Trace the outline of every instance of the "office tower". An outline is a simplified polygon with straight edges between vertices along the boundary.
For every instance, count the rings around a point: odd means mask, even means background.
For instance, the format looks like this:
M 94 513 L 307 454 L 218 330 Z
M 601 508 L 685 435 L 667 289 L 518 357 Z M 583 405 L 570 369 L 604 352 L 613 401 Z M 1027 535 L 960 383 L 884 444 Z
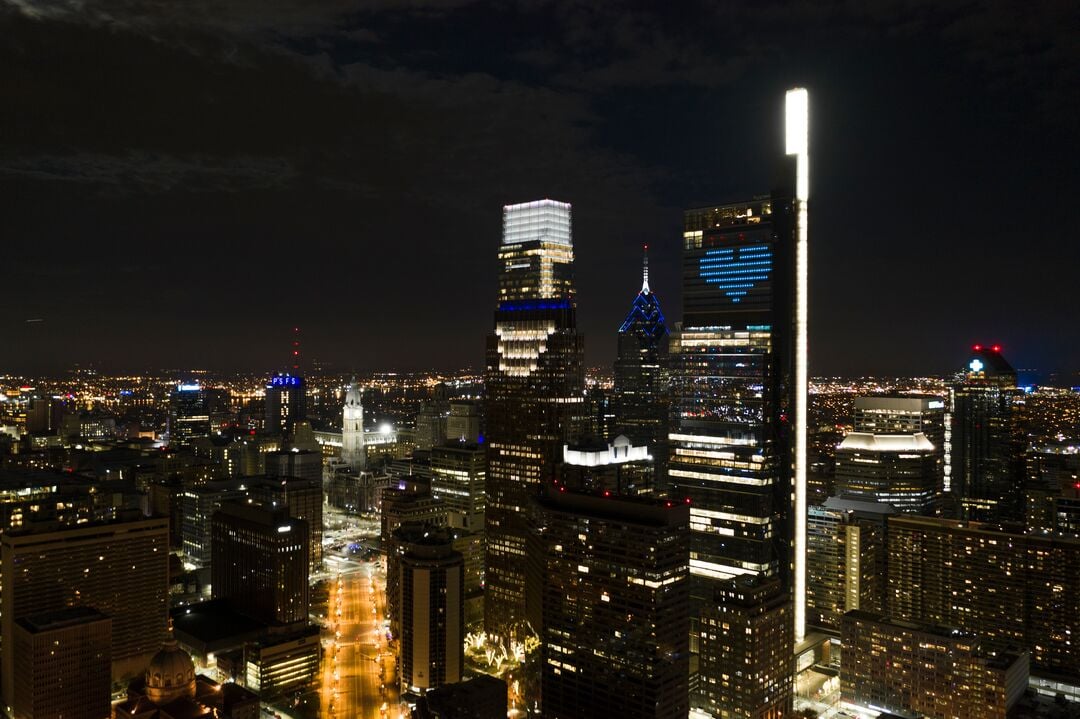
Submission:
M 487 540 L 485 625 L 488 632 L 504 637 L 528 623 L 538 632 L 540 619 L 539 588 L 527 583 L 525 567 L 527 537 L 530 531 L 530 501 L 542 481 L 550 480 L 563 443 L 575 436 L 584 411 L 583 337 L 576 330 L 576 307 L 572 273 L 571 205 L 548 199 L 503 207 L 503 235 L 499 250 L 498 302 L 494 319 L 494 331 L 488 336 L 485 375 L 487 436 L 486 527 Z
M 383 490 L 380 516 L 381 526 L 381 536 L 385 542 L 394 530 L 404 524 L 422 524 L 430 526 L 446 526 L 448 521 L 446 505 L 443 500 L 435 497 L 427 490 L 404 487 L 390 487 Z
M 164 517 L 65 527 L 51 526 L 33 527 L 4 533 L 0 541 L 0 569 L 2 576 L 3 689 L 5 701 L 10 705 L 13 694 L 14 668 L 17 664 L 14 658 L 14 623 L 24 617 L 74 606 L 92 607 L 112 618 L 112 678 L 116 680 L 133 676 L 157 648 L 165 630 L 168 605 L 168 581 L 169 527 Z
M 365 444 L 363 407 L 362 402 L 362 390 L 354 378 L 350 383 L 347 390 L 343 412 L 341 459 L 356 472 L 364 470 L 367 465 L 367 452 Z
M 843 438 L 835 453 L 835 489 L 837 494 L 891 504 L 902 513 L 932 514 L 938 512 L 944 492 L 943 480 L 944 462 L 944 400 L 934 397 L 910 396 L 870 396 L 855 398 L 854 415 L 854 431 Z
M 717 717 L 751 717 L 755 719 L 777 719 L 791 715 L 794 659 L 792 655 L 793 610 L 790 596 L 779 579 L 747 574 L 720 583 L 715 590 L 715 600 L 702 609 L 700 630 L 698 706 L 710 715 Z
M 544 717 L 686 717 L 688 713 L 689 651 L 689 579 L 688 572 L 689 512 L 686 503 L 580 493 L 550 483 L 541 502 L 545 520 L 542 544 L 545 571 L 541 681 L 542 708 Z
M 48 397 L 35 397 L 30 400 L 26 415 L 26 426 L 27 432 L 33 435 L 56 435 L 59 431 L 63 416 L 63 404 L 61 400 Z
M 282 634 L 268 634 L 255 641 L 246 642 L 243 648 L 243 680 L 246 687 L 258 693 L 260 697 L 267 700 L 280 697 L 291 698 L 317 686 L 320 674 L 321 645 L 319 626 L 312 625 L 299 631 Z
M 77 606 L 23 617 L 14 623 L 14 636 L 5 637 L 4 642 L 13 641 L 16 660 L 14 675 L 14 697 L 9 700 L 14 719 L 43 719 L 47 717 L 62 717 L 66 719 L 108 719 L 110 712 L 112 620 L 91 607 Z
M 401 634 L 400 647 L 402 691 L 420 695 L 428 690 L 461 681 L 464 664 L 464 646 L 463 557 L 453 550 L 449 531 L 433 529 L 411 537 L 402 545 L 403 551 L 397 559 L 400 565 L 400 590 Z
M 666 476 L 669 393 L 667 370 L 668 331 L 658 298 L 651 290 L 649 283 L 647 245 L 644 260 L 642 286 L 618 332 L 617 356 L 614 367 L 614 387 L 611 401 L 614 411 L 614 433 L 626 435 L 635 444 L 645 445 L 654 459 L 657 469 L 656 476 L 661 483 Z
M 447 385 L 439 383 L 434 387 L 432 399 L 424 403 L 416 418 L 416 443 L 417 449 L 428 450 L 447 441 L 448 418 L 450 413 L 450 405 Z
M 242 500 L 247 494 L 246 480 L 238 479 L 211 481 L 205 484 L 184 487 L 179 494 L 181 534 L 181 543 L 185 561 L 198 567 L 210 566 L 212 555 L 212 518 L 224 502 Z
M 807 620 L 809 625 L 839 633 L 841 619 L 845 612 L 858 609 L 874 612 L 884 612 L 887 589 L 887 519 L 897 511 L 890 505 L 831 496 L 823 505 L 808 507 L 807 570 Z
M 1080 538 L 1080 446 L 1074 443 L 1059 443 L 1033 448 L 1029 454 L 1027 463 L 1028 471 L 1026 490 L 1026 527 L 1029 532 Z
M 881 435 L 863 432 L 849 432 L 836 449 L 834 490 L 839 495 L 867 501 L 890 504 L 901 512 L 919 514 L 932 514 L 939 494 L 938 483 L 940 462 L 935 447 L 923 433 L 895 435 Z
M 210 419 L 205 395 L 202 386 L 196 383 L 180 383 L 170 395 L 168 422 L 169 445 L 176 446 L 188 445 L 193 438 L 209 436 L 210 432 Z
M 842 621 L 841 694 L 843 702 L 905 716 L 948 717 L 956 719 L 1005 719 L 1008 711 L 1026 691 L 1028 682 L 1028 655 L 1023 652 L 994 651 L 971 633 L 891 619 L 880 614 L 856 610 L 845 614 Z
M 482 533 L 484 529 L 486 464 L 485 449 L 480 445 L 452 442 L 431 449 L 431 493 L 434 498 L 441 500 L 447 514 L 447 524 L 452 528 Z
M 227 599 L 235 610 L 269 624 L 307 623 L 310 603 L 308 561 L 310 536 L 307 521 L 290 517 L 287 508 L 227 501 L 213 517 L 211 578 L 213 598 Z
M 453 441 L 458 441 L 470 444 L 477 444 L 482 443 L 480 410 L 479 403 L 472 400 L 456 399 L 450 401 L 450 414 L 447 419 L 447 439 Z
M 1023 534 L 1021 528 L 1008 532 L 995 525 L 896 514 L 888 523 L 888 614 L 895 619 L 945 625 L 972 632 L 1000 646 L 1016 646 L 1030 652 L 1033 675 L 1057 675 L 1075 681 L 1080 678 L 1080 650 L 1074 638 L 1080 635 L 1080 540 Z
M 1020 392 L 1016 383 L 1016 372 L 1003 357 L 998 346 L 974 345 L 964 372 L 950 388 L 950 457 L 946 474 L 952 493 L 959 499 L 962 518 L 983 521 L 1022 521 L 1024 517 L 1023 480 L 1023 438 L 1017 415 Z
M 807 220 L 806 91 L 794 89 L 787 94 L 787 150 L 776 189 L 769 196 L 686 211 L 683 241 L 683 322 L 672 335 L 670 349 L 672 412 L 668 474 L 673 496 L 691 498 L 692 650 L 697 650 L 700 621 L 718 601 L 716 591 L 724 581 L 742 575 L 781 579 L 781 594 L 793 601 L 794 641 L 802 640 L 805 622 L 807 314 Z M 691 704 L 712 712 L 709 698 L 698 690 Z M 696 685 L 702 691 L 719 679 L 702 673 Z M 732 675 L 736 668 L 713 666 L 710 670 Z M 774 641 L 790 641 L 792 633 L 778 633 Z
M 276 475 L 268 472 L 266 478 L 249 478 L 249 494 L 252 498 L 269 506 L 286 508 L 289 517 L 305 521 L 309 537 L 309 567 L 311 572 L 318 572 L 322 566 L 323 515 L 323 495 L 321 474 L 312 477 L 313 472 L 303 472 L 299 467 L 321 465 L 321 459 L 318 454 L 310 454 L 291 452 L 291 457 L 304 458 L 304 463 L 295 465 L 300 476 Z M 268 461 L 268 470 L 272 469 L 272 463 Z
M 648 445 L 633 446 L 629 438 L 620 434 L 611 443 L 601 442 L 582 442 L 563 446 L 563 460 L 558 469 L 559 482 L 571 490 L 594 491 L 625 495 L 651 495 L 655 493 L 655 465 Z
M 266 386 L 265 403 L 265 427 L 267 431 L 280 436 L 290 436 L 293 430 L 293 425 L 298 421 L 307 419 L 307 406 L 305 378 L 287 373 L 276 373 Z

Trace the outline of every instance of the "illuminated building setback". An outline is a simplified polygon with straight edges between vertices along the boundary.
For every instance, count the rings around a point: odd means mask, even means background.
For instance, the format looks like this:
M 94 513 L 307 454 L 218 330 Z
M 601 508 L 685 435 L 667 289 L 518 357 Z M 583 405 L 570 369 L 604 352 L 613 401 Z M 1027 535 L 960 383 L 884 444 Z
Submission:
M 503 236 L 499 251 L 499 291 L 493 333 L 488 336 L 486 358 L 487 477 L 485 522 L 487 538 L 485 626 L 488 632 L 504 636 L 528 622 L 538 632 L 540 621 L 540 586 L 527 586 L 526 549 L 529 526 L 529 502 L 541 481 L 551 475 L 564 441 L 571 439 L 584 408 L 583 338 L 577 331 L 572 271 L 571 206 L 566 203 L 542 200 L 503 207 Z

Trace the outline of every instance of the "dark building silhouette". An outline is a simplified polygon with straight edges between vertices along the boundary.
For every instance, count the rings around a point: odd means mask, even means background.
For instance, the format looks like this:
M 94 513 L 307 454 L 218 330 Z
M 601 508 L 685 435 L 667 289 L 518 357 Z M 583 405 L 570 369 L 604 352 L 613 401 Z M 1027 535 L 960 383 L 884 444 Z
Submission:
M 964 371 L 950 389 L 950 460 L 947 474 L 951 490 L 959 501 L 961 518 L 983 521 L 1024 521 L 1024 474 L 1023 461 L 1024 443 L 1019 419 L 1021 390 L 1017 388 L 1017 373 L 1001 354 L 999 346 L 974 345 Z
M 485 377 L 485 414 L 487 425 L 485 628 L 501 638 L 530 624 L 538 632 L 540 621 L 540 576 L 529 582 L 526 558 L 531 522 L 530 502 L 541 482 L 552 476 L 564 442 L 576 436 L 585 414 L 583 360 L 584 338 L 577 332 L 570 205 L 548 199 L 503 207 L 503 236 L 499 251 L 498 301 L 492 334 L 488 336 Z
M 89 606 L 112 618 L 112 679 L 126 679 L 138 672 L 160 644 L 166 629 L 169 575 L 169 524 L 166 518 L 139 519 L 85 524 L 67 527 L 47 524 L 5 532 L 0 540 L 2 577 L 3 691 L 6 702 L 11 703 L 16 662 L 14 655 L 14 623 L 22 618 L 74 606 Z
M 212 597 L 227 599 L 233 608 L 267 624 L 294 624 L 308 622 L 310 599 L 308 564 L 310 535 L 307 521 L 290 517 L 288 508 L 226 501 L 212 517 Z
M 62 717 L 66 719 L 103 719 L 110 716 L 112 620 L 91 607 L 73 607 L 24 617 L 14 623 L 14 635 L 3 639 L 14 643 L 16 662 L 14 674 L 14 697 L 10 700 L 14 719 L 44 719 L 48 717 Z
M 586 494 L 548 485 L 547 496 L 540 501 L 545 519 L 542 540 L 545 563 L 541 688 L 543 715 L 552 719 L 588 716 L 649 717 L 687 717 L 688 708 L 689 648 L 688 505 L 660 500 Z
M 668 329 L 656 294 L 652 292 L 649 283 L 647 253 L 644 262 L 642 286 L 618 332 L 617 357 L 614 366 L 614 386 L 611 403 L 614 411 L 614 434 L 625 435 L 634 444 L 647 446 L 654 459 L 657 483 L 663 485 L 666 477 L 668 420 L 670 410 L 667 365 L 668 343 Z

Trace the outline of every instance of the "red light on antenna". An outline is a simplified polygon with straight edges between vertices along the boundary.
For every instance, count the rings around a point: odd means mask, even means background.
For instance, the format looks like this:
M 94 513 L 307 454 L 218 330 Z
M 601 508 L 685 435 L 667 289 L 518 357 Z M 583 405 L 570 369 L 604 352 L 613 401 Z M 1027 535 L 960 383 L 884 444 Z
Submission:
M 1000 353 L 1001 349 L 1001 345 L 994 345 L 992 348 L 993 352 L 998 353 Z
M 982 350 L 982 346 L 981 344 L 977 344 L 973 346 L 973 350 L 976 351 L 980 351 Z

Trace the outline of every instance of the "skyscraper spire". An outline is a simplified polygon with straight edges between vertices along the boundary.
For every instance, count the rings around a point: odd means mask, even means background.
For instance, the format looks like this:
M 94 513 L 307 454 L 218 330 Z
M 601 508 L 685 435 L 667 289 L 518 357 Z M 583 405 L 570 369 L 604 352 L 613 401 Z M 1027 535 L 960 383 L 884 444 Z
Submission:
M 641 291 L 642 294 L 650 294 L 649 279 L 648 254 L 648 245 L 644 244 L 643 263 L 643 283 Z
M 294 327 L 293 334 L 293 338 L 291 352 L 291 368 L 294 373 L 299 373 L 300 357 L 300 332 L 299 327 Z

